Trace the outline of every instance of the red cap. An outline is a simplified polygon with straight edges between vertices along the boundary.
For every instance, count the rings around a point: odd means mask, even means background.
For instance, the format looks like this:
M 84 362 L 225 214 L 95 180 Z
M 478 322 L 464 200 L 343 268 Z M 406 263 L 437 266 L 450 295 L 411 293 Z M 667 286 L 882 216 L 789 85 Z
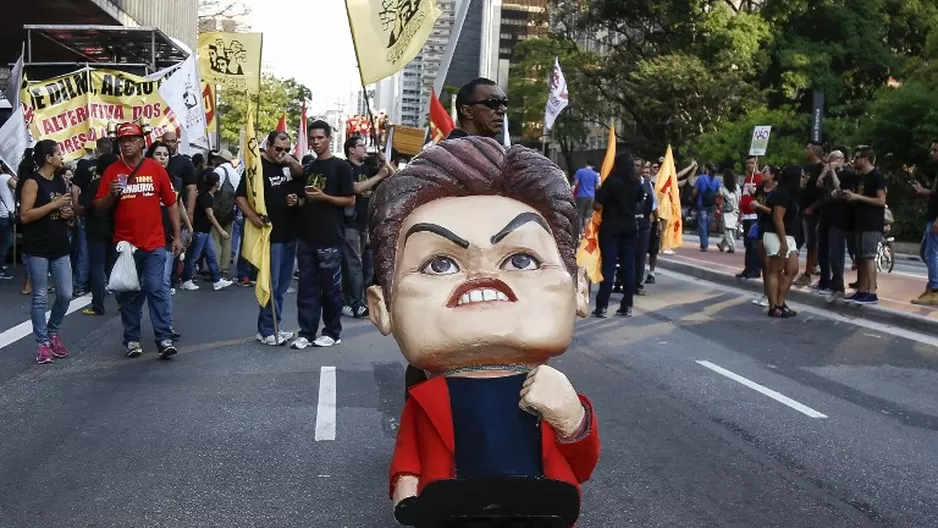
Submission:
M 122 123 L 122 124 L 118 126 L 116 133 L 117 138 L 128 137 L 143 137 L 144 135 L 143 131 L 140 126 L 132 122 Z

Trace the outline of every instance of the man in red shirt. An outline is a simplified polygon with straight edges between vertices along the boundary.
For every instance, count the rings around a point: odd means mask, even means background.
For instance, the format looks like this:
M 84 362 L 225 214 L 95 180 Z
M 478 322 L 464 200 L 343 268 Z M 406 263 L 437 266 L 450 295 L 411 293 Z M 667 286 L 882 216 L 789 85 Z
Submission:
M 172 247 L 173 255 L 181 254 L 180 219 L 175 192 L 168 174 L 158 162 L 144 157 L 145 140 L 143 130 L 135 123 L 122 123 L 116 131 L 121 157 L 104 172 L 94 202 L 95 210 L 107 214 L 113 214 L 115 244 L 124 241 L 137 248 L 134 256 L 142 291 L 118 293 L 117 300 L 121 307 L 121 318 L 124 329 L 123 340 L 129 357 L 139 357 L 143 352 L 140 342 L 143 302 L 148 302 L 159 354 L 162 359 L 168 359 L 177 353 L 172 337 L 172 302 L 168 284 L 164 280 L 164 269 L 167 256 L 160 203 L 166 204 L 174 233 Z
M 757 240 L 750 238 L 749 234 L 753 225 L 757 223 L 758 215 L 753 206 L 754 194 L 758 186 L 762 184 L 762 177 L 759 171 L 758 158 L 754 156 L 749 156 L 745 159 L 746 175 L 741 184 L 742 190 L 740 204 L 740 210 L 743 227 L 745 250 L 745 263 L 744 270 L 736 277 L 746 279 L 757 279 L 761 276 L 762 264 L 757 245 Z

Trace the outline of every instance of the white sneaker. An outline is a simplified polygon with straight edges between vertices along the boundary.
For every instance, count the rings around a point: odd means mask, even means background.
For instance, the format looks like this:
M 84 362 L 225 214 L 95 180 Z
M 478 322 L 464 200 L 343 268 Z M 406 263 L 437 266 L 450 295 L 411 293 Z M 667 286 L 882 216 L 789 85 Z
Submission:
M 189 280 L 184 282 L 180 285 L 180 289 L 187 291 L 195 291 L 201 288 L 192 281 L 193 280 Z
M 233 283 L 233 281 L 223 278 L 213 284 L 214 291 L 218 291 L 230 287 Z
M 663 251 L 662 250 L 662 254 L 667 255 L 674 255 L 675 253 L 675 251 L 671 249 L 667 249 Z
M 291 294 L 296 292 L 296 289 L 291 286 L 287 289 L 286 293 Z
M 171 296 L 175 296 L 176 292 L 176 288 L 171 288 L 170 290 Z
M 767 297 L 764 295 L 757 299 L 753 299 L 752 302 L 754 304 L 761 307 L 768 307 L 768 301 Z
M 280 338 L 284 340 L 289 340 L 293 338 L 295 333 L 281 330 L 280 329 L 279 334 Z
M 309 340 L 304 337 L 299 337 L 292 342 L 291 348 L 299 350 L 302 350 L 310 346 Z
M 334 339 L 326 335 L 322 335 L 313 342 L 313 346 L 320 347 L 331 347 L 337 345 L 341 343 L 341 339 Z
M 346 316 L 347 317 L 354 317 L 354 312 L 352 307 L 350 306 L 343 306 L 342 310 L 341 311 L 342 315 Z
M 263 344 L 270 346 L 279 346 L 285 344 L 288 340 L 281 335 L 279 340 L 272 335 L 264 337 L 259 334 L 256 335 L 256 340 Z

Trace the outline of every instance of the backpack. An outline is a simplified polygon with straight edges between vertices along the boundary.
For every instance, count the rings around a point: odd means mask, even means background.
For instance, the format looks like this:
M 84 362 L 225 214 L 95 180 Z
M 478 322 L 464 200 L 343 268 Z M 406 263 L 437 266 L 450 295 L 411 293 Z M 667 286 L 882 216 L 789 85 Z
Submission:
M 707 185 L 703 192 L 702 197 L 702 203 L 703 207 L 714 207 L 717 202 L 717 193 L 714 187 L 714 178 L 709 176 L 705 176 L 710 179 L 707 181 Z
M 224 180 L 214 198 L 215 205 L 214 212 L 218 223 L 223 226 L 233 223 L 235 214 L 235 189 L 230 181 L 227 168 L 222 168 L 225 172 Z

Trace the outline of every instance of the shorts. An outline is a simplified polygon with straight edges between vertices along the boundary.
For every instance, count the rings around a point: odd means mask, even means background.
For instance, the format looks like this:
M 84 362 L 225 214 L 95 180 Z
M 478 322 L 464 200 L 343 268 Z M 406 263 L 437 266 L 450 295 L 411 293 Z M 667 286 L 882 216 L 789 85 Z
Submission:
M 875 258 L 877 254 L 879 245 L 882 240 L 882 231 L 863 231 L 861 232 L 856 232 L 857 248 L 857 254 L 856 258 L 859 260 Z
M 650 235 L 648 249 L 648 255 L 653 256 L 658 255 L 660 251 L 660 238 L 658 229 L 653 226 L 650 230 Z
M 816 250 L 818 245 L 818 232 L 819 216 L 813 215 L 804 215 L 802 218 L 802 224 L 804 245 L 807 250 L 810 251 Z
M 763 245 L 766 256 L 771 257 L 779 257 L 787 258 L 787 257 L 798 253 L 794 236 L 786 236 L 786 239 L 788 247 L 788 255 L 779 255 L 781 244 L 779 236 L 775 233 L 765 233 L 763 236 Z

